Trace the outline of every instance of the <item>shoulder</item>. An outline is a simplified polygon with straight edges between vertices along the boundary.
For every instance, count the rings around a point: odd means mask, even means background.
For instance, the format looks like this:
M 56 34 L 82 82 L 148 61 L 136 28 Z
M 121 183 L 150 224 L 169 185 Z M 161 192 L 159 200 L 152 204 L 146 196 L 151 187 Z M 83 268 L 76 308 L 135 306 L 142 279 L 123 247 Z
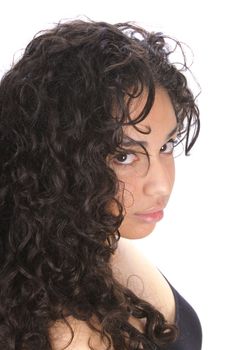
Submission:
M 121 238 L 119 242 L 118 248 L 111 260 L 111 264 L 114 276 L 121 284 L 129 288 L 139 297 L 149 302 L 157 309 L 162 312 L 168 321 L 173 323 L 175 318 L 175 303 L 173 294 L 167 281 L 159 271 L 135 245 L 131 240 Z M 89 344 L 96 349 L 103 350 L 107 348 L 100 338 L 98 334 L 89 327 L 86 322 L 78 320 L 71 317 L 66 319 L 71 327 L 74 335 L 72 342 L 70 343 L 72 336 L 70 329 L 64 321 L 57 321 L 50 331 L 51 346 L 52 350 L 60 350 L 64 348 L 68 350 L 90 350 Z M 131 318 L 130 322 L 142 332 L 143 326 L 140 320 Z
M 91 348 L 89 345 L 96 349 L 102 350 L 106 349 L 100 338 L 97 333 L 92 330 L 85 321 L 77 320 L 72 317 L 67 317 L 66 322 L 62 320 L 56 321 L 54 325 L 50 328 L 49 333 L 50 341 L 52 350 L 63 350 L 64 348 L 67 350 L 90 350 Z M 73 337 L 72 338 L 71 328 L 73 333 Z
M 119 242 L 118 248 L 112 260 L 112 267 L 114 275 L 123 285 L 127 286 L 136 294 L 141 298 L 149 302 L 157 309 L 164 314 L 164 315 L 169 322 L 174 322 L 175 316 L 175 299 L 170 285 L 158 269 L 133 242 L 132 240 L 121 238 Z

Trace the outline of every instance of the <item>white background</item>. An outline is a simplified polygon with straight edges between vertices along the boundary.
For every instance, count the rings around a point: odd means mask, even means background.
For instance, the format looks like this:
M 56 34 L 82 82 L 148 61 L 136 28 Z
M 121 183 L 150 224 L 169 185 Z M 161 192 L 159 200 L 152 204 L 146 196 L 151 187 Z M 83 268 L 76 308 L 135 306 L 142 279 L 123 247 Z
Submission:
M 72 19 L 79 15 L 85 15 L 94 20 L 101 20 L 113 23 L 120 21 L 133 21 L 157 31 L 162 31 L 188 44 L 194 53 L 194 62 L 192 69 L 202 89 L 198 102 L 201 112 L 202 128 L 200 138 L 191 156 L 177 159 L 177 178 L 172 198 L 165 214 L 165 218 L 148 238 L 136 242 L 162 271 L 175 287 L 197 310 L 202 322 L 204 337 L 203 350 L 229 349 L 232 347 L 230 339 L 231 328 L 230 314 L 232 310 L 231 295 L 231 245 L 228 237 L 232 234 L 231 217 L 232 178 L 231 163 L 231 117 L 232 45 L 231 10 L 229 10 L 229 3 L 224 0 L 219 1 L 155 0 L 132 1 L 128 0 L 104 1 L 74 1 L 70 0 L 8 1 L 2 3 L 0 9 L 0 76 L 9 68 L 14 54 L 18 57 L 25 46 L 39 30 L 48 28 L 61 19 Z

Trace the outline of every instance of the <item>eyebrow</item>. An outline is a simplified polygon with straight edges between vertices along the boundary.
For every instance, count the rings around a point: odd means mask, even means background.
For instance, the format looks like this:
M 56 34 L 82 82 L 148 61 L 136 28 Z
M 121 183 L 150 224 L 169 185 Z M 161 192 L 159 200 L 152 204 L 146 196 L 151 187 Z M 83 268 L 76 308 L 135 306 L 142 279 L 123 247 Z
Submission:
M 146 147 L 148 146 L 148 142 L 147 141 L 139 140 L 132 139 L 125 135 L 123 138 L 122 143 L 121 145 L 127 147 L 135 146 L 138 145 L 138 144 L 143 146 Z M 179 125 L 176 125 L 167 135 L 166 140 L 169 140 L 178 130 Z
M 166 140 L 167 138 L 167 140 L 171 138 L 178 130 L 179 129 L 179 125 L 177 124 L 171 131 L 167 136 Z

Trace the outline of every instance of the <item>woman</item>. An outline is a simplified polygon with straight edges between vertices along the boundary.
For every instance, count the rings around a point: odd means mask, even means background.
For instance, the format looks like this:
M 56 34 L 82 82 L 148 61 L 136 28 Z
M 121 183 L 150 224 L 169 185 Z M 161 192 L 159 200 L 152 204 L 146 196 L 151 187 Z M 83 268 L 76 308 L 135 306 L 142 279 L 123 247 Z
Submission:
M 78 20 L 61 24 L 36 36 L 28 45 L 23 56 L 2 79 L 0 90 L 0 145 L 1 149 L 0 230 L 0 346 L 5 349 L 76 349 L 176 349 L 201 349 L 201 331 L 199 321 L 194 311 L 158 271 L 131 245 L 130 239 L 147 236 L 162 217 L 170 195 L 174 180 L 173 152 L 179 143 L 185 142 L 185 154 L 189 152 L 197 138 L 199 130 L 199 112 L 184 76 L 169 60 L 170 49 L 161 33 L 151 33 L 128 23 L 112 25 L 101 22 L 87 22 Z

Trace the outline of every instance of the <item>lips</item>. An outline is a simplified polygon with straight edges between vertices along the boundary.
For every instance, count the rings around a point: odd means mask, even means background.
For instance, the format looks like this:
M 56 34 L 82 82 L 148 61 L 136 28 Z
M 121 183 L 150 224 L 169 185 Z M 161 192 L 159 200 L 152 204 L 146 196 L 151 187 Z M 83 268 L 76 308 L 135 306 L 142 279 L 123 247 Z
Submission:
M 163 214 L 163 210 L 159 210 L 157 211 L 154 210 L 152 211 L 140 213 L 135 213 L 136 217 L 143 221 L 148 222 L 156 222 L 160 221 L 163 217 L 164 213 Z

